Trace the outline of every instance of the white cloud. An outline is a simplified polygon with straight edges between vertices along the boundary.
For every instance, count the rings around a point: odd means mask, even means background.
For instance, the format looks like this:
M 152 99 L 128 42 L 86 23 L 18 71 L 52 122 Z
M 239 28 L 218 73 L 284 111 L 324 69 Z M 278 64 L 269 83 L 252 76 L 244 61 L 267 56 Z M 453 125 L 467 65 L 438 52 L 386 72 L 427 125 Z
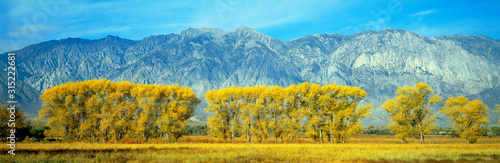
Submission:
M 410 15 L 411 17 L 420 16 L 420 17 L 435 13 L 439 12 L 437 11 L 439 10 L 427 10 L 423 11 Z

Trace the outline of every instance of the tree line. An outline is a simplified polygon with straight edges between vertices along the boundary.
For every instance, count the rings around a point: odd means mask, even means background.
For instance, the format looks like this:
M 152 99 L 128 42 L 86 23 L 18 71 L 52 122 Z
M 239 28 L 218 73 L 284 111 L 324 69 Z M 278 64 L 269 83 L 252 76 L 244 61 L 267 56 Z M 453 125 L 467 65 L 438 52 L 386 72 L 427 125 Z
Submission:
M 346 142 L 350 136 L 362 132 L 361 124 L 359 119 L 370 115 L 369 110 L 374 108 L 371 104 L 360 105 L 360 101 L 366 96 L 366 92 L 358 87 L 342 86 L 332 84 L 322 85 L 306 82 L 284 88 L 276 86 L 232 87 L 209 91 L 205 96 L 209 106 L 205 110 L 213 115 L 208 118 L 208 130 L 211 135 L 223 139 L 228 139 L 232 142 L 237 134 L 243 134 L 247 142 L 251 142 L 252 135 L 256 137 L 258 142 L 270 137 L 274 137 L 275 141 L 282 141 L 293 142 L 299 130 L 305 130 L 306 134 L 318 142 Z M 431 133 L 436 127 L 436 115 L 431 107 L 442 101 L 442 97 L 437 94 L 426 84 L 421 82 L 411 86 L 399 87 L 396 91 L 396 98 L 388 99 L 381 107 L 390 114 L 389 131 L 402 141 L 400 143 L 406 143 L 408 138 L 412 136 L 418 137 L 421 143 L 425 143 L 425 134 Z M 440 108 L 440 112 L 445 114 L 453 121 L 452 126 L 453 131 L 462 138 L 466 139 L 467 143 L 475 143 L 485 130 L 480 126 L 488 124 L 488 106 L 478 99 L 470 101 L 464 96 L 450 97 L 444 102 L 444 107 Z M 496 105 L 498 109 L 494 112 L 500 112 L 500 106 Z
M 40 97 L 44 102 L 39 114 L 39 120 L 45 121 L 44 135 L 70 141 L 117 141 L 125 138 L 134 139 L 149 139 L 156 138 L 165 139 L 170 142 L 174 141 L 184 134 L 206 134 L 232 142 L 236 137 L 243 136 L 248 143 L 255 137 L 257 142 L 273 137 L 276 142 L 293 142 L 301 130 L 307 135 L 318 142 L 346 143 L 353 135 L 363 132 L 362 125 L 359 120 L 370 115 L 373 105 L 363 101 L 367 94 L 364 90 L 356 87 L 329 84 L 323 85 L 306 82 L 286 87 L 274 86 L 232 87 L 208 91 L 205 95 L 208 105 L 205 109 L 210 115 L 207 119 L 207 127 L 189 128 L 186 124 L 200 101 L 190 88 L 176 85 L 169 86 L 146 84 L 136 84 L 124 81 L 118 83 L 103 79 L 72 82 L 52 87 L 44 92 Z M 436 115 L 431 107 L 442 101 L 441 97 L 425 83 L 420 82 L 414 86 L 398 87 L 395 98 L 387 100 L 381 107 L 390 114 L 389 131 L 405 143 L 410 136 L 416 136 L 424 144 L 424 135 L 430 133 L 434 128 Z M 455 133 L 470 143 L 475 143 L 484 129 L 480 126 L 488 123 L 488 107 L 479 100 L 470 101 L 462 96 L 448 98 L 440 110 L 453 121 L 452 125 Z M 498 106 L 496 112 L 500 112 L 500 106 Z
M 182 135 L 184 127 L 188 120 L 194 113 L 194 109 L 200 102 L 191 89 L 187 87 L 183 87 L 176 85 L 170 86 L 146 84 L 134 84 L 126 81 L 118 82 L 112 82 L 108 80 L 103 79 L 99 80 L 91 80 L 65 83 L 61 85 L 55 86 L 45 91 L 40 97 L 43 101 L 42 109 L 39 112 L 39 118 L 47 120 L 45 125 L 50 127 L 46 135 L 50 137 L 59 137 L 65 140 L 89 141 L 93 142 L 102 141 L 115 141 L 127 138 L 137 138 L 141 139 L 160 138 L 165 138 L 169 141 L 174 141 Z
M 291 142 L 294 141 L 299 130 L 304 129 L 308 135 L 318 142 L 346 142 L 353 135 L 362 132 L 362 125 L 359 121 L 359 119 L 370 115 L 369 110 L 373 108 L 371 104 L 360 105 L 360 101 L 366 96 L 366 92 L 358 87 L 342 86 L 332 84 L 322 85 L 306 82 L 296 85 L 292 85 L 288 87 L 284 88 L 277 86 L 231 87 L 217 90 L 212 90 L 206 93 L 205 97 L 208 103 L 208 108 L 205 110 L 213 115 L 208 118 L 208 128 L 210 135 L 223 139 L 229 139 L 233 141 L 237 133 L 241 133 L 247 142 L 251 142 L 252 136 L 256 137 L 259 143 L 268 138 L 272 137 L 276 140 Z M 300 122 L 305 118 L 305 123 Z

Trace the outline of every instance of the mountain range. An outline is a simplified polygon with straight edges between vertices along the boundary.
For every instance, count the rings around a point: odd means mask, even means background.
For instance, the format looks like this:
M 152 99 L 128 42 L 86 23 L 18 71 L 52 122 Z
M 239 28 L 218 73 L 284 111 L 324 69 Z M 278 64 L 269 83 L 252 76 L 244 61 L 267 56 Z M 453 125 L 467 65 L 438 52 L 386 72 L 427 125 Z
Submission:
M 433 37 L 426 37 L 407 30 L 387 28 L 379 31 L 369 30 L 349 35 L 335 34 L 314 34 L 284 42 L 244 26 L 230 31 L 225 31 L 214 28 L 190 28 L 178 34 L 156 35 L 150 36 L 137 41 L 111 36 L 95 40 L 72 38 L 49 41 L 31 45 L 15 51 L 16 55 L 18 100 L 20 108 L 30 116 L 35 116 L 41 107 L 40 94 L 53 86 L 73 81 L 105 78 L 114 81 L 130 81 L 135 83 L 174 84 L 191 87 L 201 100 L 208 90 L 232 86 L 274 85 L 287 86 L 308 81 L 322 84 L 333 83 L 344 85 L 357 86 L 366 90 L 368 94 L 364 102 L 372 103 L 376 107 L 372 112 L 372 116 L 362 120 L 364 125 L 382 126 L 388 124 L 388 114 L 380 107 L 384 101 L 395 96 L 395 91 L 398 87 L 413 85 L 421 81 L 428 84 L 445 99 L 451 96 L 463 95 L 473 99 L 482 99 L 490 108 L 490 121 L 495 125 L 499 114 L 491 112 L 496 104 L 500 104 L 500 67 L 497 63 L 500 59 L 500 40 L 480 35 L 453 35 Z M 192 122 L 204 123 L 207 115 L 203 110 L 207 103 L 203 102 L 197 109 Z M 0 97 L 7 100 L 7 79 L 2 77 L 0 82 Z M 447 126 L 449 121 L 445 115 L 439 113 L 437 105 L 432 108 L 438 115 L 437 121 L 442 126 Z M 0 65 L 4 75 L 7 70 L 7 53 L 2 53 Z

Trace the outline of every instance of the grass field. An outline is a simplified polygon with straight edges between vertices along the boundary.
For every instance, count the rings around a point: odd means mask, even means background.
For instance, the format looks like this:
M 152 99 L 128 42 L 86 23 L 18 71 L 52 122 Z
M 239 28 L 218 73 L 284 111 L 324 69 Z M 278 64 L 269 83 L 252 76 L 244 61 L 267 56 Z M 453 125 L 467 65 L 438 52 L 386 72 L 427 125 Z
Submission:
M 427 136 L 427 144 L 419 144 L 417 139 L 412 140 L 407 144 L 398 144 L 399 141 L 391 136 L 358 135 L 347 144 L 321 144 L 310 142 L 310 139 L 300 138 L 298 143 L 290 143 L 280 144 L 270 140 L 266 143 L 242 143 L 241 139 L 234 143 L 217 143 L 217 140 L 210 137 L 200 136 L 185 136 L 178 143 L 168 144 L 154 144 L 150 143 L 140 144 L 96 143 L 20 143 L 16 145 L 16 156 L 7 155 L 6 146 L 1 146 L 2 153 L 0 157 L 0 162 L 123 162 L 127 161 L 134 162 L 333 162 L 337 161 L 342 162 L 391 162 L 395 161 L 422 162 L 476 161 L 491 162 L 500 162 L 500 137 L 493 138 L 485 137 L 481 138 L 477 144 L 466 144 L 462 139 L 445 136 Z

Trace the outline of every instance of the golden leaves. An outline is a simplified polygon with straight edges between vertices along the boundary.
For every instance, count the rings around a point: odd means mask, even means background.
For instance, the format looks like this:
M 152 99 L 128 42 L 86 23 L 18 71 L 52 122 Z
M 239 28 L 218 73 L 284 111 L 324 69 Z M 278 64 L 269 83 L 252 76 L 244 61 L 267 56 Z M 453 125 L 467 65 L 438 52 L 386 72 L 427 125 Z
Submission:
M 127 81 L 118 82 L 114 82 L 104 79 L 93 80 L 70 82 L 53 87 L 45 91 L 40 97 L 43 101 L 43 108 L 39 113 L 41 118 L 47 118 L 48 120 L 46 125 L 50 126 L 52 134 L 61 137 L 65 137 L 66 140 L 75 139 L 95 141 L 108 141 L 111 139 L 118 140 L 124 138 L 138 137 L 142 138 L 157 137 L 159 133 L 166 133 L 167 137 L 170 141 L 180 137 L 183 126 L 192 115 L 196 106 L 200 101 L 191 89 L 186 87 L 181 87 L 177 85 L 172 86 L 135 84 Z M 159 128 L 158 132 L 155 128 Z
M 483 129 L 480 125 L 489 123 L 488 118 L 488 106 L 482 103 L 482 101 L 478 100 L 469 101 L 467 97 L 461 96 L 455 97 L 457 98 L 449 97 L 448 100 L 444 102 L 445 107 L 441 108 L 441 112 L 447 115 L 450 119 L 454 121 L 452 125 L 453 127 L 462 138 L 466 139 L 468 143 L 475 143 L 481 134 Z
M 252 136 L 256 136 L 258 141 L 265 139 L 272 135 L 276 139 L 285 140 L 290 142 L 294 140 L 298 130 L 302 128 L 300 122 L 306 116 L 308 117 L 306 127 L 308 134 L 320 140 L 325 134 L 333 138 L 335 133 L 339 133 L 338 142 L 345 142 L 350 135 L 361 132 L 361 126 L 358 122 L 359 119 L 370 115 L 369 110 L 373 109 L 373 105 L 358 106 L 359 101 L 366 96 L 366 92 L 358 87 L 340 86 L 333 84 L 322 85 L 314 83 L 305 82 L 298 85 L 294 85 L 284 88 L 277 86 L 257 86 L 244 88 L 240 87 L 233 87 L 210 91 L 205 94 L 208 104 L 206 111 L 213 115 L 209 118 L 209 128 L 211 135 L 223 139 L 232 138 L 237 129 L 244 134 L 249 143 Z
M 443 99 L 437 94 L 431 95 L 434 91 L 426 83 L 419 82 L 413 87 L 409 86 L 403 87 L 399 87 L 396 91 L 397 98 L 392 99 L 388 99 L 381 107 L 390 114 L 391 119 L 391 123 L 389 126 L 392 132 L 396 134 L 396 137 L 400 138 L 404 144 L 407 137 L 411 134 L 419 135 L 422 143 L 424 143 L 424 133 L 429 132 L 435 125 L 435 117 L 430 109 L 431 105 L 440 101 Z

